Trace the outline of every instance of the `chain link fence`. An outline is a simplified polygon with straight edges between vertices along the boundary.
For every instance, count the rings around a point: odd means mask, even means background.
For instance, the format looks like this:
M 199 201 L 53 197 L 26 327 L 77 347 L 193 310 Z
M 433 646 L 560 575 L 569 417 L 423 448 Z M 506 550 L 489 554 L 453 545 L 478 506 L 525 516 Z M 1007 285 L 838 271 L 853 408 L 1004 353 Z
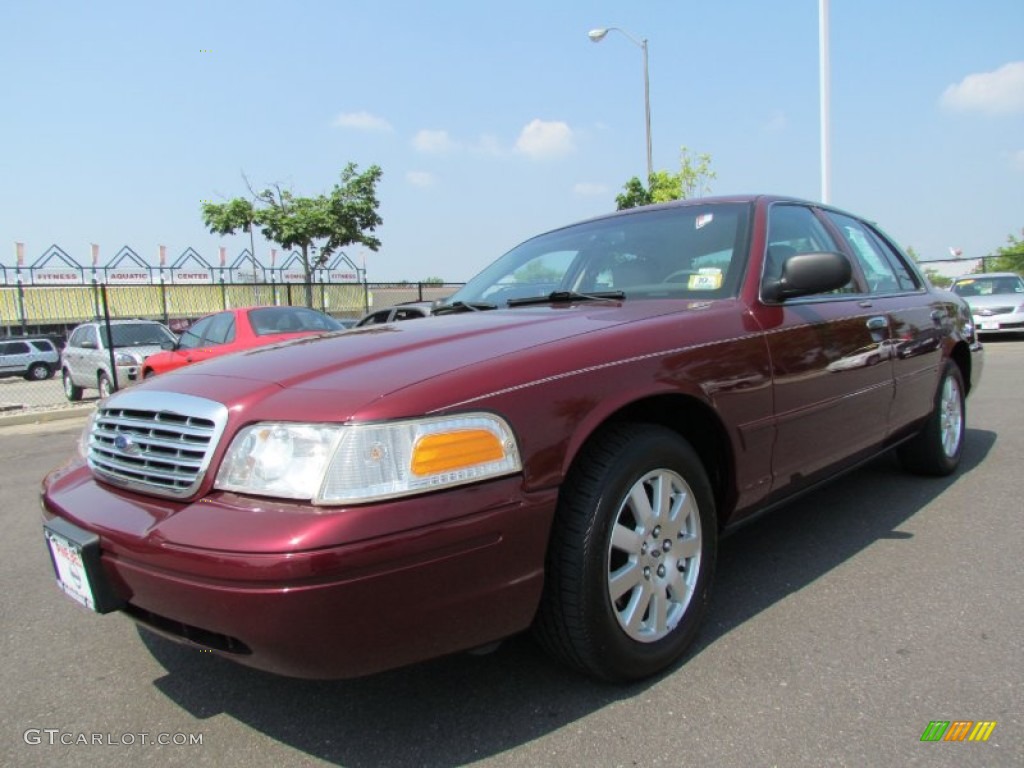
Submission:
M 200 317 L 227 309 L 251 306 L 310 306 L 340 320 L 357 320 L 369 311 L 411 301 L 436 301 L 449 297 L 462 284 L 408 283 L 297 283 L 110 285 L 99 283 L 91 285 L 51 286 L 24 285 L 0 286 L 0 415 L 69 408 L 61 380 L 61 352 L 71 331 L 82 322 L 122 319 L 144 319 L 162 322 L 175 333 L 181 333 Z M 95 401 L 96 390 L 87 390 L 83 402 Z

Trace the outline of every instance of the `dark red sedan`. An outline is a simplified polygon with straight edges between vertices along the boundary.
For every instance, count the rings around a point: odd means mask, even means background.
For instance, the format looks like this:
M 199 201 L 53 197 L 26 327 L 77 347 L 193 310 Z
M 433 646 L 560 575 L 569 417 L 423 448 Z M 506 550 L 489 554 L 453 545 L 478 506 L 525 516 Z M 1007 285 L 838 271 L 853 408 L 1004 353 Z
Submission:
M 281 306 L 261 306 L 230 309 L 200 318 L 182 333 L 174 349 L 151 355 L 144 363 L 143 376 L 148 377 L 178 369 L 187 365 L 242 350 L 311 335 L 321 334 L 345 329 L 343 325 L 324 313 L 303 307 Z
M 82 441 L 84 456 L 47 476 L 43 487 L 44 531 L 59 585 L 73 599 L 99 613 L 119 611 L 158 633 L 254 667 L 303 678 L 356 676 L 495 642 L 532 627 L 544 645 L 567 664 L 603 680 L 634 680 L 676 663 L 694 636 L 708 602 L 720 534 L 880 453 L 894 448 L 909 471 L 938 476 L 956 471 L 966 435 L 965 396 L 978 384 L 984 358 L 963 300 L 930 287 L 909 258 L 875 224 L 831 207 L 785 198 L 749 196 L 697 200 L 630 210 L 549 232 L 517 246 L 451 297 L 430 322 L 389 324 L 245 352 L 142 384 L 102 402 Z

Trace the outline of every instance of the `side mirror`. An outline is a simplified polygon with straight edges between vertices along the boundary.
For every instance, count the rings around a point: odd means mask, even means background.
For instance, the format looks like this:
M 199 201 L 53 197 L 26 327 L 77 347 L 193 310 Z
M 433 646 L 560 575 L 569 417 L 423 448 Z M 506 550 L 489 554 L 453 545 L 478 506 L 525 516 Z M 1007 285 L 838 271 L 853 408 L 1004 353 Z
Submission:
M 160 343 L 160 348 L 165 351 L 171 351 L 177 348 L 178 345 L 176 341 L 172 340 L 165 340 Z
M 802 296 L 828 292 L 841 288 L 849 282 L 852 276 L 852 268 L 845 255 L 834 252 L 817 252 L 790 256 L 784 261 L 780 278 L 766 281 L 762 288 L 762 297 L 768 301 L 780 301 Z
M 89 340 L 83 340 L 80 345 L 82 348 L 89 349 L 97 349 L 98 347 L 97 343 L 93 341 Z

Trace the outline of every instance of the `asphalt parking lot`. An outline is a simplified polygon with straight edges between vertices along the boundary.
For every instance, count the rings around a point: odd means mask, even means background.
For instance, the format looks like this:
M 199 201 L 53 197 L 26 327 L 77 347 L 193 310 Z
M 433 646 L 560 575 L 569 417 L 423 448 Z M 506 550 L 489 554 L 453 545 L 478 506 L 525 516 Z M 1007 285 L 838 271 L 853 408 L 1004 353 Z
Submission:
M 41 475 L 71 454 L 82 420 L 0 428 L 0 477 L 4 498 L 0 543 L 2 683 L 0 765 L 19 766 L 457 766 L 1024 766 L 1024 595 L 1022 473 L 1024 447 L 1024 341 L 989 342 L 984 381 L 968 403 L 968 434 L 962 471 L 951 479 L 923 479 L 905 475 L 887 456 L 729 537 L 722 546 L 711 612 L 686 662 L 653 681 L 625 687 L 604 686 L 578 677 L 550 662 L 527 636 L 515 638 L 488 656 L 457 656 L 356 681 L 310 682 L 273 677 L 141 633 L 124 617 L 92 615 L 63 596 L 54 583 L 40 528 L 38 490 Z M 933 721 L 995 721 L 988 742 L 921 742 L 923 730 Z

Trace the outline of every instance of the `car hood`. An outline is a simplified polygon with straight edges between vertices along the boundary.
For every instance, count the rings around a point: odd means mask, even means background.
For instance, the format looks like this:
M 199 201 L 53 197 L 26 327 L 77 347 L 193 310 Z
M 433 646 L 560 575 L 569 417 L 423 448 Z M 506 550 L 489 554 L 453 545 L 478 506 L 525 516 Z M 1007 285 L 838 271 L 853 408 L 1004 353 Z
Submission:
M 564 307 L 533 307 L 446 315 L 417 321 L 373 326 L 266 347 L 260 347 L 177 370 L 142 385 L 143 389 L 164 389 L 213 399 L 262 418 L 301 419 L 316 414 L 322 419 L 343 420 L 353 418 L 360 408 L 398 391 L 445 374 L 463 372 L 468 377 L 483 378 L 498 365 L 524 360 L 521 353 L 537 351 L 563 340 L 662 315 L 707 309 L 716 302 L 682 302 L 678 300 L 596 304 Z
M 1024 304 L 1024 295 L 1012 293 L 1006 293 L 1002 294 L 995 294 L 984 296 L 978 296 L 962 297 L 967 303 L 972 310 L 997 307 L 1016 307 Z

